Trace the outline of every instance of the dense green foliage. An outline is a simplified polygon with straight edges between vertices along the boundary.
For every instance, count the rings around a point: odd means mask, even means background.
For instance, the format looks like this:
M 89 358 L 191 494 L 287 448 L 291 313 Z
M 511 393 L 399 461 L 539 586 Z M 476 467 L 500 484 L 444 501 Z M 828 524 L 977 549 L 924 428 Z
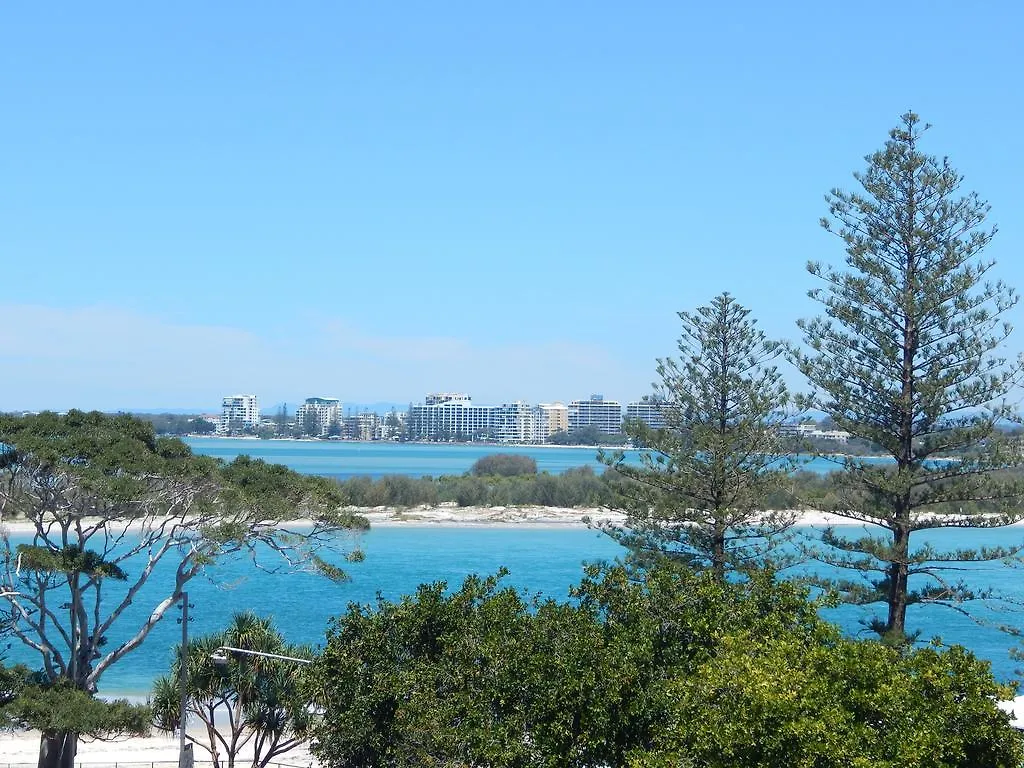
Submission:
M 692 313 L 679 312 L 683 328 L 678 343 L 679 357 L 658 360 L 658 379 L 651 402 L 656 405 L 665 425 L 655 429 L 640 421 L 627 421 L 626 432 L 635 443 L 643 446 L 640 465 L 626 461 L 623 451 L 600 456 L 623 480 L 614 484 L 618 505 L 629 514 L 625 525 L 606 524 L 605 530 L 641 559 L 651 552 L 666 553 L 699 567 L 709 567 L 722 580 L 728 572 L 760 565 L 771 556 L 779 538 L 794 521 L 792 512 L 766 511 L 767 497 L 787 484 L 792 461 L 787 457 L 779 429 L 790 397 L 774 362 L 781 352 L 780 344 L 767 339 L 745 308 L 726 292 Z
M 402 475 L 389 475 L 375 480 L 366 476 L 339 481 L 338 486 L 345 503 L 355 508 L 370 508 L 382 506 L 403 507 L 449 503 L 459 506 L 524 506 L 529 505 L 589 508 L 611 504 L 613 496 L 604 478 L 588 467 L 579 467 L 555 476 L 547 473 L 506 477 L 498 475 L 483 477 L 471 475 L 415 478 Z
M 204 724 L 204 737 L 187 734 L 187 738 L 207 752 L 214 768 L 233 768 L 242 748 L 252 749 L 252 768 L 264 768 L 302 742 L 310 720 L 308 704 L 297 695 L 299 662 L 228 652 L 226 662 L 216 663 L 213 654 L 222 646 L 305 659 L 312 658 L 309 648 L 287 644 L 271 621 L 247 612 L 236 614 L 225 631 L 190 640 L 186 656 L 188 671 L 187 712 Z M 154 681 L 152 705 L 156 724 L 165 731 L 177 728 L 180 720 L 180 698 L 179 677 L 182 658 L 180 645 L 169 674 Z
M 524 455 L 505 453 L 498 453 L 482 457 L 475 462 L 470 470 L 470 474 L 476 476 L 499 476 L 508 477 L 520 475 L 536 475 L 537 471 L 536 460 L 531 457 Z
M 585 445 L 598 446 L 602 445 L 615 446 L 625 445 L 627 438 L 625 434 L 610 434 L 603 432 L 595 425 L 587 425 L 574 430 L 555 432 L 549 436 L 548 442 L 555 445 Z
M 819 556 L 855 574 L 839 584 L 848 598 L 859 603 L 885 602 L 889 609 L 875 630 L 899 640 L 906 634 L 907 607 L 924 601 L 959 606 L 978 596 L 949 577 L 965 561 L 998 560 L 1018 553 L 1021 545 L 973 551 L 911 547 L 914 532 L 943 527 L 992 527 L 1008 525 L 1024 516 L 1019 506 L 1024 484 L 1003 471 L 1023 464 L 1019 439 L 1008 439 L 998 423 L 1015 417 L 1005 399 L 1021 378 L 1022 364 L 1002 357 L 1010 327 L 1001 317 L 1018 301 L 1014 291 L 987 278 L 993 262 L 980 256 L 996 230 L 983 228 L 989 207 L 973 193 L 960 195 L 961 177 L 946 160 L 924 154 L 917 148 L 923 129 L 916 114 L 906 113 L 883 149 L 868 156 L 866 171 L 855 176 L 862 190 L 854 193 L 834 190 L 828 197 L 830 218 L 822 221 L 846 246 L 845 270 L 812 261 L 807 268 L 826 285 L 809 293 L 824 307 L 825 316 L 800 323 L 806 348 L 792 350 L 792 359 L 814 389 L 806 404 L 827 413 L 836 427 L 879 446 L 895 463 L 887 467 L 848 458 L 844 473 L 835 479 L 833 513 L 882 527 L 884 534 L 850 537 L 829 531 Z M 954 453 L 962 458 L 955 462 L 932 461 Z M 977 501 L 990 502 L 987 510 L 970 506 Z
M 77 738 L 79 734 L 101 739 L 133 735 L 149 735 L 151 712 L 149 706 L 133 704 L 125 700 L 103 701 L 83 692 L 66 681 L 46 682 L 23 666 L 8 668 L 0 667 L 0 728 L 21 730 L 34 729 L 41 733 L 40 764 L 48 764 L 65 768 L 72 768 L 77 750 Z
M 415 478 L 403 475 L 390 475 L 375 480 L 364 476 L 337 481 L 343 503 L 357 508 L 390 507 L 410 507 L 451 503 L 461 506 L 515 506 L 532 505 L 574 508 L 612 507 L 618 500 L 612 485 L 620 486 L 624 479 L 612 468 L 599 475 L 588 466 L 571 469 L 559 475 L 543 473 L 505 478 L 498 476 L 480 478 L 469 475 Z M 770 489 L 764 498 L 765 510 L 791 510 L 805 506 L 813 508 L 830 507 L 836 503 L 837 484 L 831 475 L 796 470 L 786 478 L 784 483 Z
M 71 411 L 64 416 L 51 413 L 0 419 L 0 522 L 17 517 L 32 526 L 32 545 L 17 545 L 0 524 L 0 603 L 14 619 L 11 636 L 38 654 L 40 690 L 74 690 L 80 692 L 66 701 L 88 714 L 104 672 L 140 646 L 160 619 L 181 599 L 188 582 L 221 556 L 241 554 L 258 559 L 273 557 L 275 567 L 316 570 L 335 578 L 344 578 L 340 563 L 360 556 L 339 533 L 366 528 L 366 520 L 341 509 L 342 497 L 336 485 L 322 478 L 301 475 L 286 468 L 242 457 L 229 464 L 196 455 L 180 440 L 155 435 L 152 425 L 129 416 Z M 41 767 L 66 764 L 74 758 L 77 732 L 43 736 Z M 149 606 L 138 624 L 123 628 L 129 606 L 140 602 L 144 593 Z M 103 586 L 113 579 L 126 582 L 127 590 L 112 598 Z M 157 586 L 154 574 L 162 560 L 171 564 L 165 581 Z M 115 624 L 126 639 L 117 646 L 106 641 Z
M 153 425 L 154 431 L 157 435 L 165 435 L 180 436 L 192 434 L 204 435 L 211 434 L 215 431 L 215 424 L 197 415 L 171 414 L 165 413 L 163 414 L 132 414 L 137 418 Z
M 681 766 L 725 768 L 772 766 L 940 768 L 1019 765 L 1024 755 L 1020 738 L 993 702 L 1009 693 L 994 683 L 986 665 L 960 649 L 897 650 L 875 642 L 843 639 L 795 587 L 762 574 L 735 585 L 676 565 L 659 564 L 637 574 L 621 567 L 591 568 L 569 603 L 529 602 L 494 578 L 470 578 L 453 594 L 439 582 L 395 603 L 379 599 L 375 607 L 354 605 L 331 627 L 326 648 L 306 679 L 306 694 L 324 713 L 313 732 L 313 751 L 326 768 L 477 765 L 495 768 L 598 766 Z

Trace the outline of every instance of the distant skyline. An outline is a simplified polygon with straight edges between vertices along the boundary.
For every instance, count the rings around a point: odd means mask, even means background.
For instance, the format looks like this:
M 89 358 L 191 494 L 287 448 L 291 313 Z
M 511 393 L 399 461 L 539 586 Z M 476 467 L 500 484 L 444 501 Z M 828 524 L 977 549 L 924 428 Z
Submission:
M 205 3 L 187 1 L 163 6 L 118 3 L 5 6 L 0 25 L 0 146 L 0 410 L 180 407 L 207 412 L 227 393 L 256 392 L 268 405 L 319 392 L 358 402 L 407 402 L 409 394 L 458 389 L 486 403 L 584 397 L 595 391 L 623 403 L 649 393 L 657 358 L 675 354 L 679 310 L 691 310 L 728 289 L 772 338 L 799 339 L 794 320 L 820 313 L 805 293 L 816 284 L 803 268 L 808 259 L 842 263 L 842 244 L 817 226 L 830 188 L 845 188 L 908 108 L 933 125 L 921 147 L 950 161 L 992 208 L 994 277 L 1024 290 L 1024 154 L 1020 150 L 1023 10 L 1015 3 L 906 2 L 685 4 L 654 1 L 634 8 L 606 2 L 421 5 Z M 1005 352 L 1024 351 L 1024 308 L 1007 315 L 1017 328 Z M 780 363 L 792 389 L 804 386 L 795 371 Z

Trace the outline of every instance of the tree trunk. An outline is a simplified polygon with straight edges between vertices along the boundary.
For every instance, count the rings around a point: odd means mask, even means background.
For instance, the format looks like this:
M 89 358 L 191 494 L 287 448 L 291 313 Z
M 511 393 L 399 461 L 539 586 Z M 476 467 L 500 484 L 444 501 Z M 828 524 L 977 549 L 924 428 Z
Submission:
M 716 524 L 713 537 L 712 552 L 712 568 L 715 578 L 719 581 L 724 583 L 726 580 L 726 561 L 727 557 L 726 546 L 726 530 L 721 526 Z
M 41 736 L 38 768 L 74 768 L 77 751 L 78 734 L 74 732 L 62 731 L 64 732 L 44 732 Z
M 888 616 L 886 626 L 886 635 L 895 640 L 902 640 L 905 636 L 905 627 L 907 607 L 908 585 L 908 572 L 909 532 L 900 527 L 893 531 L 893 545 L 892 560 L 888 570 L 889 583 Z

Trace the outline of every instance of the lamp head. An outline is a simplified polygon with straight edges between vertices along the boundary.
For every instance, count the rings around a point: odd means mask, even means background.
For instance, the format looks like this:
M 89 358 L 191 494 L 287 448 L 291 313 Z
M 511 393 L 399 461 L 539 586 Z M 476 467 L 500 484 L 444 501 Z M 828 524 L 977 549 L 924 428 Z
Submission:
M 222 649 L 218 649 L 208 656 L 217 669 L 223 669 L 227 665 L 229 658 L 226 652 Z

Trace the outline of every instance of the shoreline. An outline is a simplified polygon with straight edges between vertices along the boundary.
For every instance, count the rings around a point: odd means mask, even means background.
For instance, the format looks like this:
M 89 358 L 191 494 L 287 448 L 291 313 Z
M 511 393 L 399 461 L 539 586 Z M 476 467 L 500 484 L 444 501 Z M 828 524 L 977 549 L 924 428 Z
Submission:
M 441 528 L 472 528 L 487 527 L 511 529 L 525 528 L 542 529 L 577 528 L 595 528 L 604 524 L 625 525 L 628 516 L 623 512 L 602 507 L 582 508 L 553 507 L 536 505 L 506 506 L 476 506 L 458 507 L 454 501 L 436 505 L 421 505 L 413 507 L 349 507 L 345 509 L 369 520 L 371 532 L 374 528 L 422 527 Z M 874 524 L 814 509 L 790 510 L 773 510 L 793 517 L 796 527 L 865 527 Z M 35 532 L 36 527 L 31 521 L 20 519 L 0 519 L 0 534 L 27 535 Z M 278 525 L 279 528 L 300 530 L 314 526 L 314 520 L 297 518 Z M 116 524 L 117 529 L 138 530 L 148 525 L 143 520 Z M 1024 526 L 1023 520 L 1006 527 Z M 99 521 L 86 518 L 90 523 Z
M 470 528 L 487 527 L 511 529 L 524 528 L 544 529 L 575 528 L 594 528 L 603 524 L 624 525 L 628 516 L 623 512 L 600 507 L 584 508 L 553 507 L 534 505 L 485 507 L 481 506 L 458 507 L 453 501 L 436 505 L 422 505 L 414 507 L 352 507 L 345 509 L 369 520 L 371 531 L 375 528 L 421 527 L 446 528 Z M 833 526 L 864 526 L 868 523 L 817 510 L 779 510 L 794 517 L 794 526 L 822 527 Z M 34 522 L 20 519 L 0 519 L 0 534 L 26 535 L 34 533 L 36 529 Z M 277 527 L 299 529 L 313 527 L 314 520 L 298 518 Z M 142 521 L 131 521 L 126 524 L 120 523 L 114 526 L 119 529 L 139 530 L 147 524 Z
M 469 527 L 522 528 L 588 528 L 607 523 L 621 525 L 626 523 L 627 515 L 623 512 L 599 507 L 585 508 L 548 507 L 535 505 L 482 507 L 478 506 L 460 507 L 451 502 L 438 505 L 424 505 L 407 508 L 382 507 L 350 509 L 370 521 L 371 528 L 406 527 Z M 862 526 L 866 523 L 819 510 L 779 510 L 794 517 L 796 526 L 824 527 L 829 526 Z

